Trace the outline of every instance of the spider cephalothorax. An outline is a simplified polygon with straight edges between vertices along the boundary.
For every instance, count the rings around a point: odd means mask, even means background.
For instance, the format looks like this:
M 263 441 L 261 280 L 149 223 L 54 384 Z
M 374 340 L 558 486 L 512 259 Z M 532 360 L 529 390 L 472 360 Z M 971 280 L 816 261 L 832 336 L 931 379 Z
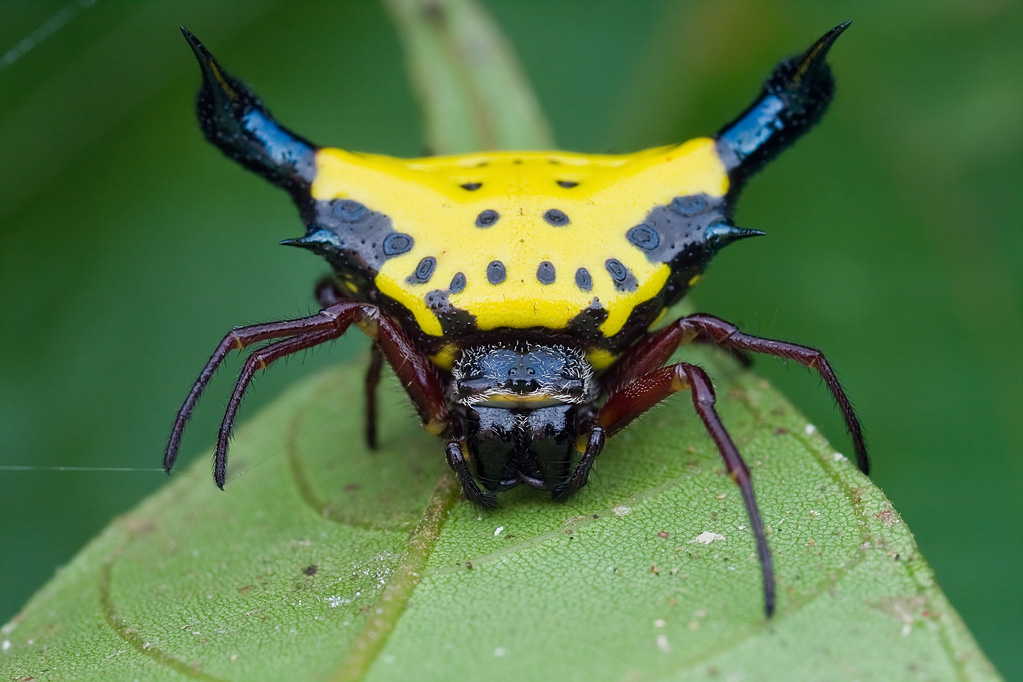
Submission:
M 279 125 L 248 88 L 225 72 L 196 38 L 184 31 L 204 73 L 196 107 L 206 137 L 231 158 L 289 192 L 306 226 L 306 235 L 282 243 L 308 249 L 326 259 L 334 273 L 316 289 L 323 310 L 310 317 L 238 328 L 223 339 L 190 391 L 174 423 L 164 462 L 168 472 L 175 462 L 184 426 L 212 373 L 230 351 L 273 340 L 249 356 L 229 402 L 217 444 L 214 475 L 218 487 L 225 485 L 228 439 L 241 398 L 254 373 L 275 360 L 341 336 L 354 323 L 373 340 L 366 390 L 366 439 L 371 447 L 377 442 L 375 393 L 384 361 L 393 368 L 428 431 L 446 439 L 446 456 L 469 501 L 492 507 L 496 492 L 524 483 L 564 498 L 581 489 L 606 440 L 669 395 L 686 390 L 742 493 L 762 567 L 766 613 L 774 612 L 775 588 L 770 554 L 747 468 L 715 410 L 713 386 L 702 369 L 686 362 L 667 364 L 679 345 L 695 342 L 792 359 L 818 371 L 836 399 L 851 433 L 860 469 L 867 473 L 867 454 L 857 418 L 823 354 L 809 347 L 744 334 L 729 323 L 706 314 L 687 315 L 653 331 L 653 324 L 698 281 L 712 257 L 727 244 L 762 232 L 737 227 L 730 221 L 735 200 L 748 178 L 817 122 L 829 104 L 834 85 L 825 56 L 847 23 L 828 32 L 803 54 L 780 62 L 749 109 L 713 136 L 624 155 L 592 155 L 555 151 L 501 151 L 407 160 L 316 146 Z
M 468 451 L 475 464 L 476 478 L 490 491 L 508 489 L 521 482 L 540 489 L 557 490 L 566 484 L 570 475 L 579 423 L 593 414 L 589 407 L 599 396 L 599 387 L 592 368 L 581 350 L 573 347 L 522 342 L 469 347 L 460 354 L 451 370 L 451 385 L 455 400 L 465 421 Z
M 593 369 L 580 349 L 567 346 L 517 342 L 506 344 L 493 344 L 466 348 L 460 354 L 450 372 L 455 401 L 463 405 L 515 409 L 534 409 L 562 404 L 590 403 L 599 396 Z

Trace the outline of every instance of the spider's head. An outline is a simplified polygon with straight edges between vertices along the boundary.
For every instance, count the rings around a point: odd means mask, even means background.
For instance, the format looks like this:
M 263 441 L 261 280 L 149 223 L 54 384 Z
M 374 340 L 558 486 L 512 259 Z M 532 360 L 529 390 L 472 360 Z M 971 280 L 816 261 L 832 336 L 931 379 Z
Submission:
M 480 482 L 489 490 L 503 490 L 524 482 L 532 487 L 553 490 L 569 476 L 574 452 L 578 422 L 600 391 L 582 350 L 562 346 L 527 343 L 473 347 L 463 352 L 452 369 L 454 399 L 466 408 L 469 448 Z
M 556 345 L 543 345 L 531 343 L 515 343 L 504 345 L 488 345 L 471 348 L 463 352 L 452 369 L 455 400 L 468 407 L 485 407 L 528 410 L 558 405 L 588 402 L 593 399 L 595 386 L 592 368 L 582 350 Z

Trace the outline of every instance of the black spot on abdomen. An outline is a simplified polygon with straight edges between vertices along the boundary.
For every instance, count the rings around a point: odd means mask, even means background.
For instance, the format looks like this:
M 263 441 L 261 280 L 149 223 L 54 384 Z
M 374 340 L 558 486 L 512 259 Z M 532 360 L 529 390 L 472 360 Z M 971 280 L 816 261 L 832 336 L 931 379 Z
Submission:
M 611 276 L 616 289 L 621 292 L 630 292 L 635 291 L 638 287 L 638 282 L 632 271 L 617 259 L 608 259 L 605 263 L 605 267 Z
M 409 252 L 415 246 L 413 236 L 395 230 L 390 217 L 351 199 L 317 200 L 300 208 L 307 227 L 307 234 L 299 239 L 284 241 L 285 244 L 304 247 L 326 258 L 339 276 L 372 279 L 381 269 L 387 259 Z
M 436 265 L 436 258 L 429 256 L 424 258 L 420 261 L 412 275 L 409 276 L 406 281 L 411 284 L 420 284 L 427 283 L 431 278 L 434 272 Z
M 466 278 L 463 272 L 457 272 L 453 277 L 449 286 L 449 290 L 453 295 L 461 292 L 465 289 L 466 283 Z
M 629 230 L 626 236 L 629 242 L 638 247 L 646 251 L 650 251 L 657 248 L 660 242 L 660 236 L 658 232 L 647 224 L 641 224 Z
M 334 200 L 331 211 L 336 218 L 345 222 L 353 222 L 357 221 L 369 212 L 368 208 L 364 205 L 358 202 L 350 200 Z
M 495 210 L 488 209 L 481 212 L 477 217 L 475 223 L 477 227 L 485 228 L 490 226 L 498 220 L 499 215 Z
M 588 270 L 583 266 L 576 271 L 575 278 L 576 285 L 583 291 L 588 292 L 592 290 L 592 277 Z
M 555 282 L 556 278 L 556 273 L 554 265 L 548 261 L 543 261 L 538 267 L 536 275 L 538 280 L 543 284 L 551 284 Z
M 387 235 L 383 241 L 382 248 L 384 255 L 389 256 L 399 255 L 408 252 L 412 247 L 414 243 L 412 237 L 407 234 L 396 232 Z
M 558 209 L 550 209 L 544 213 L 544 220 L 552 226 L 559 227 L 568 225 L 570 221 L 568 216 L 562 211 Z
M 650 263 L 672 263 L 683 254 L 697 251 L 704 253 L 707 247 L 714 247 L 708 240 L 706 232 L 708 227 L 725 219 L 725 198 L 717 198 L 704 194 L 695 194 L 674 198 L 668 205 L 656 206 L 648 212 L 643 222 L 627 230 L 626 237 L 631 244 L 642 251 Z
M 499 260 L 494 260 L 487 265 L 487 279 L 491 284 L 496 285 L 505 281 L 507 275 L 505 265 Z
M 424 301 L 429 308 L 436 316 L 441 325 L 444 335 L 451 337 L 466 333 L 475 328 L 475 317 L 466 311 L 456 307 L 449 302 L 449 291 L 433 290 L 426 294 Z
M 710 205 L 707 196 L 703 194 L 696 194 L 677 197 L 674 198 L 669 205 L 672 210 L 685 217 L 690 217 L 698 215 L 706 211 Z

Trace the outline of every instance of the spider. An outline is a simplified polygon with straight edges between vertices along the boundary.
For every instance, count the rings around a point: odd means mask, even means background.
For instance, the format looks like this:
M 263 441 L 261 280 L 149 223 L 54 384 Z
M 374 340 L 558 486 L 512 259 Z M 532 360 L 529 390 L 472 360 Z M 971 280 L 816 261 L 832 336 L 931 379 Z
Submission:
M 727 244 L 764 233 L 735 226 L 731 220 L 735 201 L 746 180 L 813 126 L 827 109 L 835 87 L 825 56 L 848 22 L 829 31 L 802 54 L 780 62 L 748 109 L 713 136 L 624 155 L 592 155 L 553 151 L 495 151 L 407 160 L 317 146 L 279 124 L 250 89 L 227 73 L 192 34 L 182 29 L 201 67 L 203 82 L 197 98 L 198 117 L 206 138 L 229 157 L 288 192 L 298 208 L 307 234 L 281 243 L 306 249 L 326 259 L 334 273 L 315 288 L 321 311 L 308 317 L 235 328 L 224 337 L 192 386 L 174 422 L 163 463 L 168 473 L 175 463 L 184 427 L 215 369 L 230 352 L 268 341 L 247 357 L 226 409 L 215 451 L 214 480 L 221 489 L 225 484 L 229 436 L 243 395 L 255 373 L 284 357 L 342 336 L 353 323 L 373 341 L 365 387 L 367 444 L 376 447 L 376 392 L 385 361 L 395 372 L 427 431 L 446 440 L 445 457 L 470 502 L 491 508 L 498 492 L 523 484 L 566 498 L 583 487 L 607 440 L 669 395 L 686 390 L 744 498 L 762 570 L 765 612 L 770 617 L 776 605 L 772 561 L 748 469 L 715 409 L 715 391 L 705 370 L 686 362 L 667 363 L 681 344 L 700 343 L 791 359 L 817 371 L 836 400 L 851 435 L 859 468 L 868 473 L 867 453 L 858 418 L 823 353 L 810 347 L 745 334 L 727 321 L 699 312 L 654 328 L 669 307 L 697 283 L 712 257 Z

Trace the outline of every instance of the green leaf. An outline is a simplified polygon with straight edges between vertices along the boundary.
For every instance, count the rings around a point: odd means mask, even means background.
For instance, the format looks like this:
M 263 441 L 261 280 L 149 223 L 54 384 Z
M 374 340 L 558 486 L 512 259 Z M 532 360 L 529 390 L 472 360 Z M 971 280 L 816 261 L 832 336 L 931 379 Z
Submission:
M 15 679 L 275 680 L 626 679 L 998 679 L 936 584 L 909 532 L 884 495 L 829 446 L 781 396 L 719 355 L 705 349 L 689 353 L 716 376 L 720 413 L 751 467 L 775 562 L 780 604 L 773 620 L 763 618 L 760 571 L 742 502 L 685 395 L 675 397 L 608 443 L 589 485 L 565 505 L 526 489 L 503 494 L 497 511 L 482 511 L 465 502 L 444 463 L 442 443 L 421 431 L 402 391 L 390 380 L 382 396 L 382 449 L 371 453 L 362 446 L 361 372 L 348 366 L 302 383 L 238 430 L 227 493 L 216 490 L 203 461 L 101 533 L 0 632 L 0 677 Z M 445 153 L 481 148 L 550 146 L 548 133 L 509 49 L 476 5 L 458 0 L 387 0 L 411 54 L 410 67 L 424 103 L 431 147 Z
M 720 413 L 750 464 L 775 561 L 780 597 L 776 617 L 764 619 L 759 568 L 741 499 L 685 395 L 677 396 L 608 443 L 589 486 L 564 505 L 528 489 L 502 495 L 497 511 L 482 511 L 463 500 L 444 463 L 442 443 L 421 430 L 395 381 L 383 393 L 382 450 L 369 453 L 361 444 L 363 413 L 350 400 L 361 384 L 360 368 L 348 366 L 303 383 L 240 429 L 232 450 L 231 477 L 224 493 L 215 488 L 203 461 L 102 533 L 4 628 L 1 666 L 7 678 L 66 679 L 384 680 L 517 679 L 997 679 L 938 587 L 906 528 L 886 498 L 765 383 L 708 350 L 688 352 L 716 376 Z
M 408 71 L 423 111 L 425 138 L 428 149 L 436 153 L 451 154 L 492 149 L 548 149 L 554 147 L 549 128 L 510 45 L 481 7 L 470 0 L 384 0 L 406 49 Z

